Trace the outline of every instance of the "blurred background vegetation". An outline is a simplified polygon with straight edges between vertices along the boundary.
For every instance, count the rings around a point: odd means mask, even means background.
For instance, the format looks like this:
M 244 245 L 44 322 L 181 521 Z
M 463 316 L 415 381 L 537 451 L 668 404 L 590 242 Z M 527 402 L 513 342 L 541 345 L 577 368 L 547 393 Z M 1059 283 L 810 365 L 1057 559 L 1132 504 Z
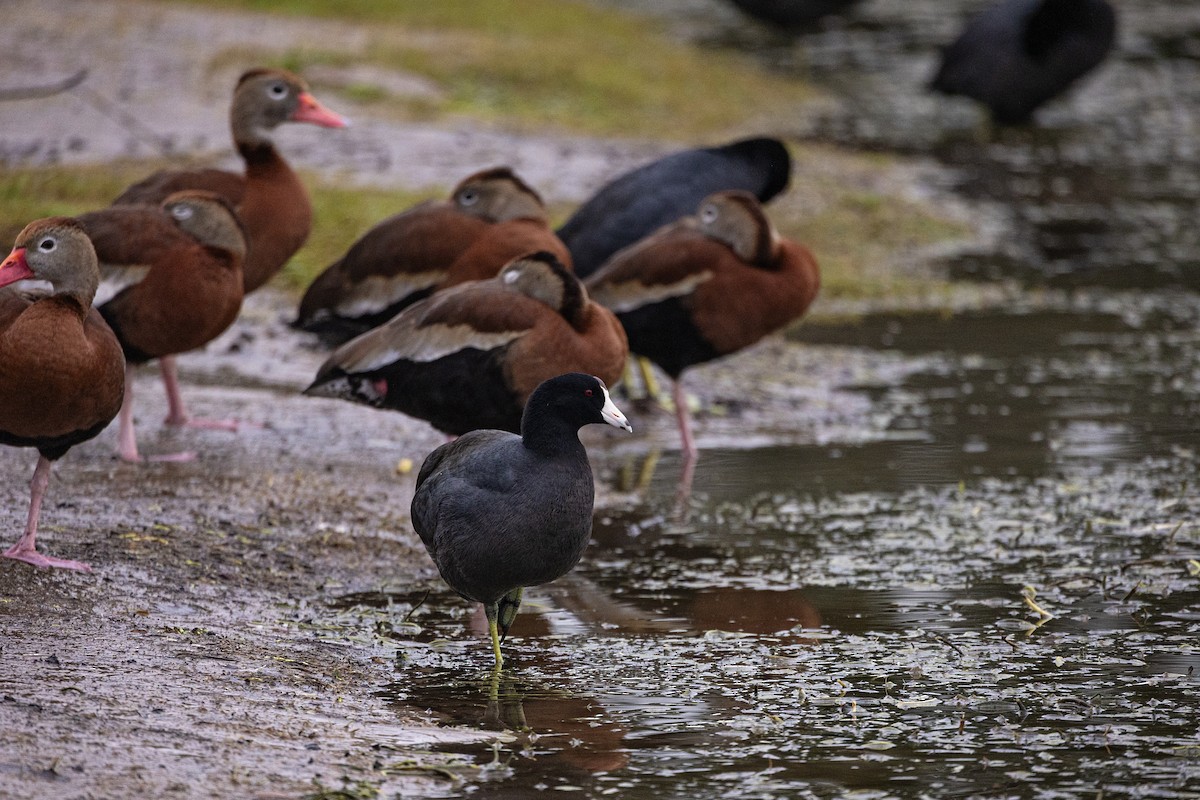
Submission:
M 280 52 L 213 52 L 212 66 L 259 63 L 286 67 L 302 74 L 320 67 L 364 66 L 410 75 L 434 88 L 428 92 L 391 93 L 383 82 L 369 80 L 315 87 L 330 105 L 354 115 L 438 124 L 480 124 L 512 132 L 662 140 L 684 147 L 718 143 L 738 136 L 786 133 L 793 118 L 824 102 L 820 92 L 797 78 L 773 74 L 739 54 L 700 48 L 671 37 L 655 19 L 572 0 L 441 0 L 410 2 L 367 0 L 213 0 L 203 6 L 300 17 L 368 27 L 363 49 L 291 49 Z M 894 270 L 895 255 L 968 234 L 967 228 L 924 203 L 872 189 L 868 176 L 888 170 L 896 157 L 849 152 L 829 145 L 791 143 L 796 163 L 791 190 L 771 205 L 771 215 L 782 232 L 809 244 L 822 263 L 824 297 L 876 298 L 939 290 L 941 282 L 916 270 Z M 310 240 L 275 283 L 297 292 L 370 226 L 424 198 L 444 196 L 455 183 L 479 165 L 465 165 L 461 174 L 446 174 L 443 185 L 420 190 L 349 187 L 306 175 L 314 199 L 315 227 Z M 6 170 L 0 177 L 0 233 L 10 241 L 25 222 L 44 215 L 77 213 L 105 205 L 124 187 L 167 162 L 138 161 L 93 166 Z M 556 224 L 571 212 L 572 205 L 550 203 Z

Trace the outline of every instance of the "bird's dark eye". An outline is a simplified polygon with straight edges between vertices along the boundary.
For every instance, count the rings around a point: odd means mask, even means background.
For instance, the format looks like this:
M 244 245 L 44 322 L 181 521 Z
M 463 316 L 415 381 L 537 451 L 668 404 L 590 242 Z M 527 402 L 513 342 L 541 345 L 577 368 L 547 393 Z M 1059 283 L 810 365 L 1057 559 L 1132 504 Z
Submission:
M 478 201 L 479 197 L 478 192 L 472 189 L 468 189 L 463 191 L 459 196 L 460 203 L 465 206 L 472 205 Z
M 53 251 L 57 248 L 57 243 L 55 239 L 50 237 L 47 237 L 39 242 L 38 249 L 42 252 L 48 253 Z
M 287 96 L 288 92 L 288 87 L 282 83 L 274 83 L 269 86 L 268 91 L 269 96 L 275 99 L 281 99 Z
M 591 389 L 586 389 L 583 394 L 587 397 L 592 397 L 593 395 L 593 390 Z
M 701 209 L 700 214 L 701 220 L 706 223 L 712 223 L 718 218 L 718 211 L 716 207 L 712 205 L 706 205 Z

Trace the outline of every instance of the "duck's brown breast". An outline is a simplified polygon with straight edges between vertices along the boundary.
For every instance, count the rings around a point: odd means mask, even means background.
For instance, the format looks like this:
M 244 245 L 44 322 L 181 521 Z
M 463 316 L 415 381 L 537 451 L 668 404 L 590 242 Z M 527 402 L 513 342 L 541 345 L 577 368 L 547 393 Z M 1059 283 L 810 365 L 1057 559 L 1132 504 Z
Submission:
M 83 313 L 76 302 L 68 298 L 48 297 L 33 301 L 15 289 L 0 290 L 0 430 L 10 436 L 31 440 L 27 444 L 36 445 L 36 440 L 66 437 L 75 432 L 91 431 L 113 419 L 121 407 L 124 385 L 124 360 L 118 340 L 94 308 Z

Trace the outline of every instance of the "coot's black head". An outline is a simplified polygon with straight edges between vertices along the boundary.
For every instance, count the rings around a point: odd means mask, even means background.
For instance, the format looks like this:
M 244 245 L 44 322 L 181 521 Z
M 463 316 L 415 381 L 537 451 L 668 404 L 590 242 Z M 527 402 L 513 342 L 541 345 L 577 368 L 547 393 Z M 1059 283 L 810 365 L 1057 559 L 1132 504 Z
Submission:
M 539 431 L 555 428 L 576 431 L 585 425 L 595 423 L 605 423 L 633 432 L 623 413 L 615 406 L 603 381 L 596 377 L 581 373 L 569 373 L 546 380 L 535 389 L 527 402 L 522 421 L 522 433 L 526 440 Z

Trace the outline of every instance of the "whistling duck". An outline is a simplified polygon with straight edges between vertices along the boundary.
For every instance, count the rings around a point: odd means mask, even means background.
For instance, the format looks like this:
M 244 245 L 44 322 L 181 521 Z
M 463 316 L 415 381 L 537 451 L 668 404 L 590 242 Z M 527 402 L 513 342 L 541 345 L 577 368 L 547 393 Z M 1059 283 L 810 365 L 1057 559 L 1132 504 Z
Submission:
M 605 423 L 631 432 L 630 424 L 611 399 L 603 382 L 594 376 L 574 373 L 555 376 L 536 386 L 522 415 L 519 436 L 503 430 L 474 430 L 430 453 L 420 469 L 410 510 L 412 523 L 444 580 L 463 597 L 483 604 L 488 621 L 496 671 L 503 666 L 500 642 L 515 619 L 525 587 L 547 583 L 569 572 L 581 558 L 591 535 L 594 499 L 593 476 L 585 449 L 578 437 L 578 430 L 589 423 Z
M 60 568 L 90 572 L 88 564 L 45 556 L 35 549 L 40 507 L 49 482 L 51 462 L 63 456 L 71 447 L 97 435 L 116 416 L 121 406 L 125 363 L 118 340 L 91 303 L 100 279 L 95 252 L 80 224 L 68 218 L 56 217 L 31 222 L 18 236 L 13 250 L 0 266 L 0 301 L 0 444 L 37 448 L 40 454 L 31 484 L 31 497 L 25 533 L 3 556 L 43 568 Z M 50 294 L 26 293 L 9 284 L 28 279 L 50 284 Z
M 158 358 L 170 408 L 167 424 L 236 429 L 236 423 L 190 419 L 179 392 L 174 355 L 201 347 L 222 333 L 236 319 L 243 297 L 241 264 L 246 253 L 244 233 L 231 205 L 216 193 L 192 190 L 171 194 L 159 208 L 144 206 L 117 206 L 84 214 L 77 218 L 92 240 L 101 264 L 103 283 L 94 302 L 121 342 L 127 363 L 126 393 L 120 416 L 119 453 L 124 460 L 140 462 L 133 425 L 133 373 L 136 365 Z M 154 460 L 186 460 L 194 457 L 190 452 L 158 457 Z
M 172 192 L 198 188 L 218 193 L 234 204 L 246 234 L 248 250 L 243 268 L 244 292 L 249 293 L 267 282 L 306 241 L 312 226 L 312 206 L 305 186 L 276 149 L 271 137 L 272 130 L 284 122 L 304 122 L 337 129 L 347 124 L 343 118 L 322 106 L 312 95 L 303 79 L 283 69 L 256 68 L 243 73 L 235 89 L 229 115 L 234 143 L 245 164 L 245 175 L 214 169 L 160 171 L 125 190 L 113 203 L 157 206 Z
M 613 313 L 591 301 L 581 283 L 550 253 L 542 251 L 515 259 L 493 279 L 470 282 L 444 290 L 401 311 L 394 319 L 340 347 L 322 366 L 306 394 L 336 397 L 398 411 L 426 420 L 445 433 L 456 435 L 479 428 L 495 428 L 517 432 L 526 400 L 539 382 L 568 371 L 588 371 L 612 382 L 619 378 L 628 350 L 624 332 Z
M 779 236 L 756 198 L 748 192 L 718 192 L 705 200 L 694 217 L 684 218 L 620 252 L 585 282 L 594 299 L 616 312 L 628 335 L 630 350 L 655 362 L 674 379 L 674 398 L 684 453 L 690 461 L 696 454 L 686 400 L 679 377 L 687 367 L 739 351 L 801 316 L 815 298 L 819 285 L 819 269 L 808 248 Z
M 760 201 L 767 202 L 786 188 L 790 180 L 791 158 L 783 143 L 774 138 L 751 138 L 720 146 L 676 152 L 622 175 L 601 188 L 569 218 L 556 232 L 571 253 L 575 275 L 586 278 L 619 250 L 645 237 L 664 225 L 691 214 L 706 197 L 715 192 L 729 190 L 742 190 L 754 193 Z
M 941 65 L 929 87 L 941 93 L 971 97 L 989 108 L 993 119 L 997 124 L 1020 124 L 1028 122 L 1037 108 L 1066 90 L 1073 83 L 1101 63 L 1111 49 L 1116 35 L 1116 13 L 1107 0 L 1004 0 L 969 20 L 958 38 L 943 50 Z
M 439 290 L 463 282 L 494 277 L 513 257 L 545 249 L 569 266 L 570 254 L 548 226 L 544 205 L 538 193 L 505 166 L 477 172 L 461 181 L 446 201 L 427 201 L 376 225 L 353 244 L 344 256 L 317 277 L 302 298 L 295 326 L 316 333 L 329 344 L 338 344 L 388 321 L 401 309 Z
M 844 12 L 861 0 L 729 0 L 737 7 L 746 14 L 757 19 L 785 28 L 793 28 L 809 26 L 823 18 Z

